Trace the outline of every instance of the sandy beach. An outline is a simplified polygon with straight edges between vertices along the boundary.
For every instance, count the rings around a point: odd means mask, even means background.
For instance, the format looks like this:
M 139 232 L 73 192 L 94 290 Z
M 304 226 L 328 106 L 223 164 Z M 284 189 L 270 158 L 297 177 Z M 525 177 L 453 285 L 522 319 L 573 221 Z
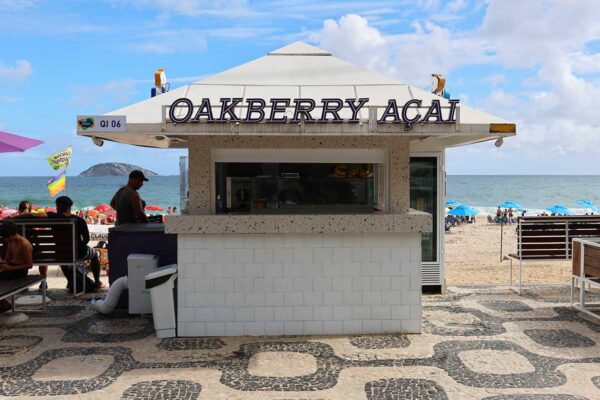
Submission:
M 488 284 L 508 284 L 509 260 L 500 261 L 500 225 L 490 224 L 481 219 L 478 223 L 451 228 L 451 232 L 447 232 L 445 241 L 446 261 L 446 282 L 448 286 L 459 285 Z M 523 264 L 523 283 L 559 283 L 566 284 L 570 282 L 570 276 L 571 262 L 553 261 L 551 262 L 528 262 Z M 516 252 L 516 225 L 504 225 L 503 255 Z M 518 262 L 513 260 L 513 283 L 518 282 Z

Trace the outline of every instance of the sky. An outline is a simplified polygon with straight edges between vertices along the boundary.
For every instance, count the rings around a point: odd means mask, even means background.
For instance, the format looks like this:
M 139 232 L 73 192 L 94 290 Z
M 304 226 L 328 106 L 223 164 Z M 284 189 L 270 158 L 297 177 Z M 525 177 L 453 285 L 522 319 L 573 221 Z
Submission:
M 149 98 L 155 69 L 165 68 L 172 89 L 260 57 L 291 42 L 301 40 L 333 52 L 334 56 L 382 73 L 407 84 L 427 89 L 433 72 L 444 74 L 453 99 L 517 123 L 517 137 L 506 140 L 500 149 L 490 142 L 447 150 L 446 169 L 448 174 L 537 175 L 600 174 L 600 0 L 375 0 L 371 1 L 275 0 L 0 0 L 0 130 L 41 139 L 46 143 L 25 153 L 0 155 L 0 176 L 53 175 L 44 158 L 70 144 L 73 148 L 73 158 L 67 174 L 74 175 L 99 162 L 128 162 L 164 174 L 177 174 L 181 150 L 159 150 L 109 143 L 100 148 L 74 133 L 77 114 L 101 114 Z

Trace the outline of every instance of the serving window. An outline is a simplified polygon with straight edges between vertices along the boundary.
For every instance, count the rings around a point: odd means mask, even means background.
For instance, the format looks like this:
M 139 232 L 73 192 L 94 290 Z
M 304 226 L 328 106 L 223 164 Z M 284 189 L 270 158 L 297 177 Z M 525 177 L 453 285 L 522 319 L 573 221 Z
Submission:
M 215 209 L 217 213 L 271 213 L 275 214 L 328 213 L 371 213 L 377 210 L 379 164 L 359 163 L 301 163 L 217 162 L 215 166 L 215 181 L 216 197 Z

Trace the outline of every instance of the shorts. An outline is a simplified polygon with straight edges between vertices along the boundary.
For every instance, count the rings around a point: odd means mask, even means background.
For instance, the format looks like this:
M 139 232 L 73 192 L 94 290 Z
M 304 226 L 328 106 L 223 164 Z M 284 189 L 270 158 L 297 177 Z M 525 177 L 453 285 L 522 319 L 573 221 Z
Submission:
M 99 258 L 99 254 L 97 250 L 89 246 L 86 246 L 86 250 L 85 253 L 76 261 L 90 261 L 94 259 L 95 258 Z

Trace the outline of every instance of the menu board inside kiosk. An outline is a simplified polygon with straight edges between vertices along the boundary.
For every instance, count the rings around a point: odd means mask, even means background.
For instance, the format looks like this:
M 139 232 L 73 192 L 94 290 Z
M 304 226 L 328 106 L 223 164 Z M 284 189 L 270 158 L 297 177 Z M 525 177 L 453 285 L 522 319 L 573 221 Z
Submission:
M 376 179 L 377 167 L 373 164 L 305 163 L 216 163 L 216 201 L 215 208 L 218 213 L 279 213 L 284 214 L 307 213 L 372 213 L 377 203 Z

